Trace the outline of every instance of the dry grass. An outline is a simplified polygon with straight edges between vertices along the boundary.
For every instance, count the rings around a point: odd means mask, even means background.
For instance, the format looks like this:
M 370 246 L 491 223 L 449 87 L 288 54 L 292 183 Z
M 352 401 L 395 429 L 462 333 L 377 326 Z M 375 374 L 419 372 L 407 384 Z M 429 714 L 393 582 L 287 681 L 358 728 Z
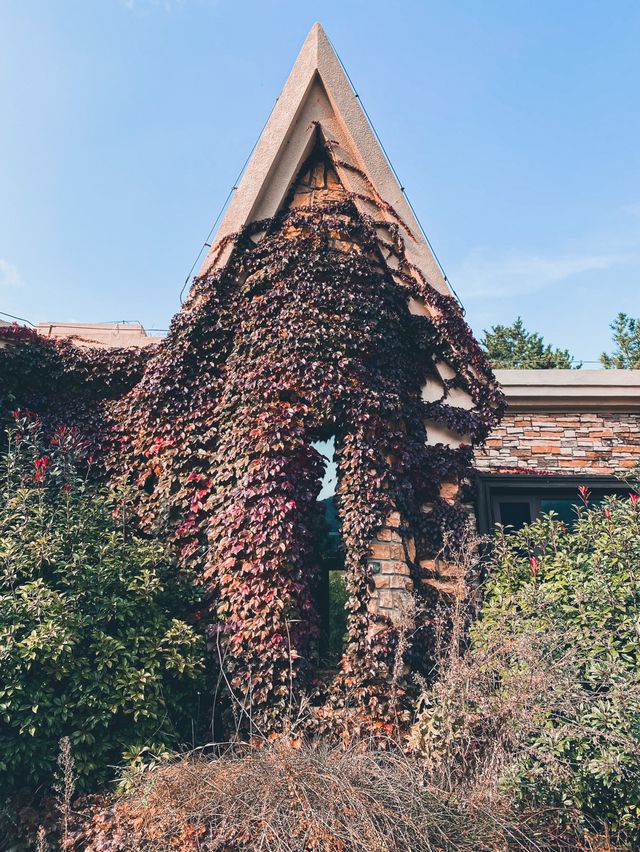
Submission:
M 475 801 L 488 802 L 502 798 L 499 788 L 514 762 L 521 760 L 531 738 L 551 711 L 556 717 L 571 718 L 579 701 L 584 701 L 584 691 L 576 680 L 573 664 L 573 654 L 559 649 L 549 636 L 542 638 L 533 630 L 514 634 L 506 623 L 503 630 L 496 630 L 492 642 L 467 654 L 461 649 L 460 639 L 466 618 L 464 613 L 454 612 L 449 640 L 438 656 L 440 675 L 431 687 L 424 690 L 420 704 L 421 716 L 413 734 L 413 743 L 422 753 L 429 776 L 440 788 Z M 518 661 L 518 666 L 511 665 L 514 659 Z
M 398 750 L 334 749 L 323 745 L 301 746 L 282 739 L 259 748 L 235 746 L 218 757 L 194 753 L 128 780 L 131 787 L 108 811 L 102 811 L 76 840 L 78 848 L 108 850 L 146 850 L 150 852 L 179 849 L 222 850 L 263 850 L 267 852 L 301 852 L 308 849 L 330 852 L 431 852 L 437 850 L 493 850 L 511 848 L 536 849 L 498 819 L 476 810 L 462 810 L 426 785 L 420 763 Z

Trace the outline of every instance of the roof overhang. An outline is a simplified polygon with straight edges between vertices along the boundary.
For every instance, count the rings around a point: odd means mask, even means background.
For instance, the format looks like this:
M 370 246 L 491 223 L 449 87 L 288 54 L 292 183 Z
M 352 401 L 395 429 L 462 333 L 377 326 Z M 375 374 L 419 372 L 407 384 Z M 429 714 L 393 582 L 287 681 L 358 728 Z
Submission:
M 640 370 L 568 370 L 556 369 L 506 370 L 497 369 L 495 374 L 507 399 L 508 411 L 568 412 L 581 411 L 640 412 Z

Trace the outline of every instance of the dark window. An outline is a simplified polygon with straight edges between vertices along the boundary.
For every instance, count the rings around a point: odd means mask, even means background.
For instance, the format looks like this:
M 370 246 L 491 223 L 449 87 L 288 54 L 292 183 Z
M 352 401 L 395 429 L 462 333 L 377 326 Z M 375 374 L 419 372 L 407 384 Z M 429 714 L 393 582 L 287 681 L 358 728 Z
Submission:
M 515 501 L 498 501 L 498 506 L 499 520 L 503 525 L 512 527 L 518 529 L 532 521 L 532 507 L 529 501 L 523 502 L 519 500 Z
M 497 522 L 516 530 L 536 519 L 540 515 L 552 512 L 569 527 L 573 526 L 578 515 L 577 508 L 582 505 L 577 488 L 582 485 L 588 487 L 590 505 L 596 505 L 608 495 L 615 494 L 622 496 L 628 495 L 630 490 L 623 482 L 612 477 L 545 476 L 541 475 L 496 475 L 480 476 L 477 508 L 479 529 L 483 533 L 490 533 Z
M 540 500 L 540 513 L 545 514 L 552 512 L 557 516 L 558 520 L 563 521 L 568 527 L 572 526 L 577 517 L 577 505 L 581 505 L 579 499 L 575 498 L 544 498 Z
M 334 495 L 320 501 L 323 515 L 324 525 L 320 551 L 318 555 L 325 571 L 344 571 L 344 550 L 339 519 Z

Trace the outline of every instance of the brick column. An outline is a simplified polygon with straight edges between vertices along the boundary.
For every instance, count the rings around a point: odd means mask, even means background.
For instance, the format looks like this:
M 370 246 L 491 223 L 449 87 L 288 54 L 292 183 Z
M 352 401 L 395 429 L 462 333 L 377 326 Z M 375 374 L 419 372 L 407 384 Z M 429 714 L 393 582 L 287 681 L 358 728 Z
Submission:
M 414 585 L 411 575 L 410 561 L 415 559 L 415 546 L 412 540 L 404 530 L 399 512 L 395 511 L 390 513 L 384 525 L 371 545 L 369 563 L 374 587 L 369 605 L 370 612 L 390 618 L 392 622 L 397 624 L 413 602 Z

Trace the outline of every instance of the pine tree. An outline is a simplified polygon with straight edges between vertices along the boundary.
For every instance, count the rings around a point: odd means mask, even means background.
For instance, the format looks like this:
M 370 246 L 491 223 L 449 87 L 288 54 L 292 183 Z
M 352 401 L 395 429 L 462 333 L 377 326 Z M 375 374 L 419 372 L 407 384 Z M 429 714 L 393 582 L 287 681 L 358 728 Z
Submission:
M 612 337 L 616 348 L 612 354 L 602 353 L 599 359 L 606 369 L 640 369 L 640 319 L 632 318 L 621 312 L 616 317 L 610 326 L 613 333 Z
M 564 369 L 579 368 L 581 364 L 574 364 L 573 356 L 566 350 L 552 348 L 549 344 L 545 344 L 541 335 L 528 332 L 524 327 L 522 319 L 518 317 L 512 326 L 497 325 L 485 332 L 481 344 L 493 367 L 497 369 Z

